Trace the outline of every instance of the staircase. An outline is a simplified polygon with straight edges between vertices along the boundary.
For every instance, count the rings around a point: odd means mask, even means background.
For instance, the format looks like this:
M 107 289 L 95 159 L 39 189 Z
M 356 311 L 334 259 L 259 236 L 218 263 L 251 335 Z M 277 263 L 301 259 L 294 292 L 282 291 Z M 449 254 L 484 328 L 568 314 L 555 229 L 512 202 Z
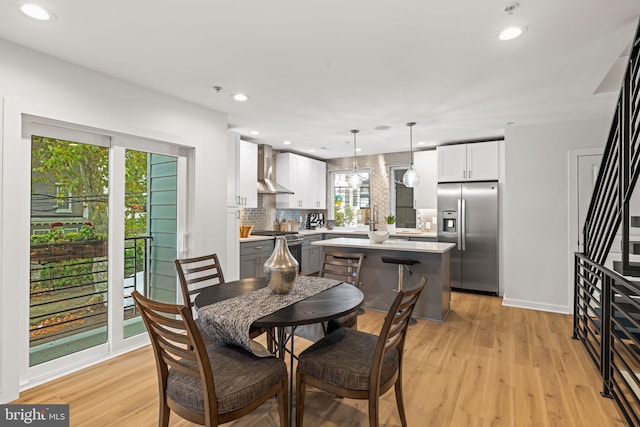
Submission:
M 584 240 L 584 253 L 575 253 L 573 338 L 580 340 L 600 372 L 603 382 L 602 396 L 613 398 L 629 425 L 640 426 L 640 262 L 631 261 L 631 255 L 640 255 L 640 241 L 631 241 L 631 230 L 636 227 L 640 233 L 640 216 L 632 216 L 630 209 L 631 198 L 640 174 L 640 23 L 636 30 L 629 60 L 619 96 L 615 113 L 583 230 Z M 618 232 L 621 236 L 621 259 L 613 262 L 613 271 L 604 266 Z
M 637 232 L 636 235 L 640 234 L 640 217 L 638 216 L 625 215 L 623 208 L 623 218 L 628 216 L 629 220 L 627 227 L 623 222 L 622 226 L 623 230 L 628 230 L 628 233 L 622 235 L 621 247 L 622 259 L 613 261 L 613 270 L 624 276 L 640 277 L 640 262 L 631 261 L 631 255 L 640 255 L 640 241 L 636 241 L 630 240 L 632 235 L 631 231 L 635 228 Z

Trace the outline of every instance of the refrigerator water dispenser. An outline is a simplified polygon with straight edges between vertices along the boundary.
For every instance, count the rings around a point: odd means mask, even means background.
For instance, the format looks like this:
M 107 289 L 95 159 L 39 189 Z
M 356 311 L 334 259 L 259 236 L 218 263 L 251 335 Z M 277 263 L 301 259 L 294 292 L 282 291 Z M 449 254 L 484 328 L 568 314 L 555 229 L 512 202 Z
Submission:
M 457 211 L 442 211 L 442 232 L 457 233 Z

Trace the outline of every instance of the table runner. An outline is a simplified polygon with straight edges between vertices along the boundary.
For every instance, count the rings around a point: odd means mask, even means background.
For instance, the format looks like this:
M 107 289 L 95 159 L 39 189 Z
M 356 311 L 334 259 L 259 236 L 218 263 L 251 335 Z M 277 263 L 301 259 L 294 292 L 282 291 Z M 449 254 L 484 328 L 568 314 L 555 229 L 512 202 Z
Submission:
M 249 330 L 252 323 L 256 320 L 297 302 L 303 300 L 343 282 L 325 278 L 306 276 L 299 276 L 293 289 L 287 294 L 275 294 L 268 287 L 262 288 L 247 294 L 222 301 L 198 309 L 198 320 L 205 333 L 214 341 L 228 343 L 242 347 L 258 356 L 271 356 L 272 354 L 263 346 L 249 338 Z

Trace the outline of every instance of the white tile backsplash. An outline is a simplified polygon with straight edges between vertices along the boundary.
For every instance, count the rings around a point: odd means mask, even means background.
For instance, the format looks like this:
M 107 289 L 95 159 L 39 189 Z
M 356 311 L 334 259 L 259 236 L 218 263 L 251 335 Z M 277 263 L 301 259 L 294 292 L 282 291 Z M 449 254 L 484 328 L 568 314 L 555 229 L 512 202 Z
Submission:
M 437 232 L 437 209 L 416 209 L 416 223 L 418 226 L 417 228 L 421 229 L 422 231 Z

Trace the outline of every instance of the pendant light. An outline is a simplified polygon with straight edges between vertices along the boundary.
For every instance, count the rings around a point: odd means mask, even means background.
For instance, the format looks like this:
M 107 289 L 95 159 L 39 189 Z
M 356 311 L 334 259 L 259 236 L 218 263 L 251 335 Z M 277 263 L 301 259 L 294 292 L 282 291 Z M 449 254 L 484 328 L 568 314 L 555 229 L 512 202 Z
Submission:
M 356 142 L 356 135 L 360 130 L 354 129 L 349 132 L 353 133 L 354 143 L 354 159 L 353 170 L 351 174 L 348 178 L 349 187 L 355 190 L 359 189 L 362 186 L 363 180 L 358 172 L 357 165 Z
M 415 187 L 419 184 L 420 180 L 419 174 L 415 171 L 414 164 L 414 160 L 412 146 L 412 127 L 417 123 L 413 122 L 406 123 L 410 130 L 410 166 L 403 176 L 403 182 L 406 187 L 411 188 Z

